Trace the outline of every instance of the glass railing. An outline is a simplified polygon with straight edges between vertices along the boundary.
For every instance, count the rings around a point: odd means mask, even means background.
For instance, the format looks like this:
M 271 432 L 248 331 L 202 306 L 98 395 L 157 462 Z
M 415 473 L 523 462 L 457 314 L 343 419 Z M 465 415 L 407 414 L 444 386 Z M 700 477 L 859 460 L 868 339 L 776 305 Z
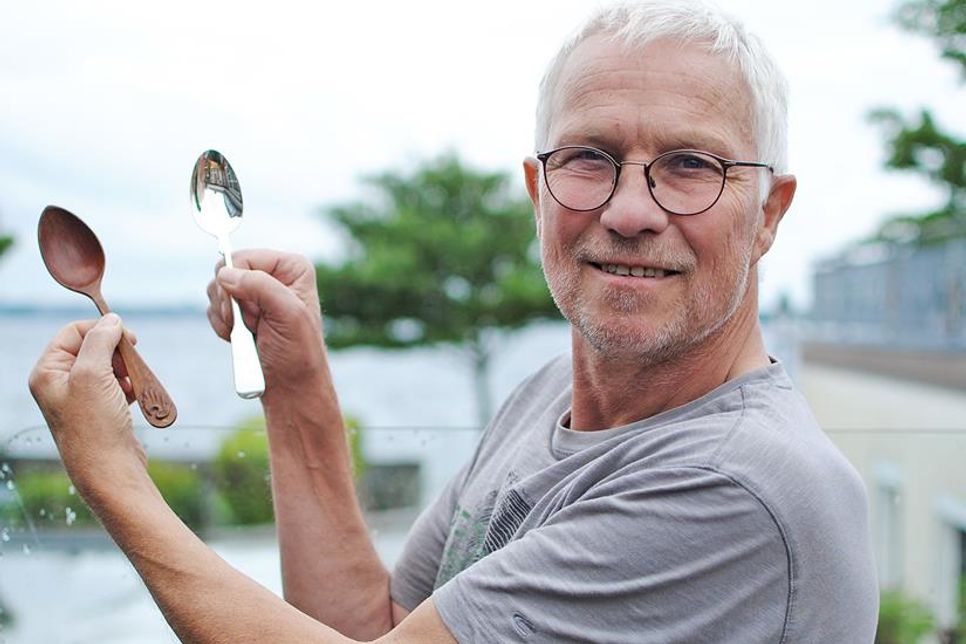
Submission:
M 59 461 L 51 436 L 45 427 L 31 427 L 15 433 L 0 446 L 0 640 L 9 644 L 73 642 L 177 642 L 135 571 L 81 501 Z M 175 431 L 160 431 L 145 427 L 137 430 L 149 456 L 149 472 L 170 506 L 203 539 L 228 562 L 274 592 L 281 594 L 277 543 L 273 526 L 266 434 L 257 424 L 248 428 L 180 427 Z M 471 455 L 479 436 L 478 429 L 462 427 L 369 427 L 349 429 L 358 496 L 377 551 L 387 566 L 392 566 L 402 548 L 409 527 L 418 513 Z

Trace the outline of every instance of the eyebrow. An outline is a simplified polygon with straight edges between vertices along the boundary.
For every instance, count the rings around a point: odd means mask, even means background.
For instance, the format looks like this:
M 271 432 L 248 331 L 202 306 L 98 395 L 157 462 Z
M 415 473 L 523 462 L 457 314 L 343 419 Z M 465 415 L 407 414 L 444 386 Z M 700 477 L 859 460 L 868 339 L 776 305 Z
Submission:
M 660 130 L 649 135 L 649 144 L 654 150 L 655 155 L 665 152 L 678 149 L 696 149 L 714 153 L 727 158 L 731 157 L 735 151 L 732 145 L 728 145 L 723 139 L 708 131 L 684 127 L 673 130 Z M 623 153 L 618 137 L 603 131 L 589 129 L 578 134 L 573 133 L 561 138 L 561 145 L 587 145 L 598 148 L 613 154 Z

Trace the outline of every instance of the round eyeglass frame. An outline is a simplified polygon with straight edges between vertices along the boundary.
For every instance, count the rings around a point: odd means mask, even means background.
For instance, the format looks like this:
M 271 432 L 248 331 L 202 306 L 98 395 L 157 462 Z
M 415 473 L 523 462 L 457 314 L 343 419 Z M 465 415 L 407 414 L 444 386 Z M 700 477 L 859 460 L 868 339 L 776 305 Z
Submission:
M 634 165 L 643 167 L 648 191 L 654 201 L 661 209 L 670 214 L 682 216 L 690 216 L 700 214 L 712 208 L 720 198 L 727 182 L 727 170 L 733 167 L 754 167 L 765 168 L 774 174 L 774 167 L 768 163 L 753 161 L 742 161 L 727 159 L 703 150 L 685 148 L 667 151 L 657 156 L 649 162 L 635 161 L 618 161 L 615 157 L 603 150 L 591 146 L 567 145 L 534 155 L 542 163 L 544 179 L 549 192 L 556 202 L 566 209 L 576 212 L 587 212 L 599 209 L 608 203 L 615 193 L 621 176 L 621 171 L 625 165 Z M 698 153 L 716 160 L 721 166 L 722 178 L 718 193 L 710 204 L 704 208 L 693 212 L 677 212 L 664 206 L 654 193 L 649 169 L 661 159 L 679 153 Z M 599 204 L 590 208 L 576 209 L 562 202 L 553 192 L 547 173 L 547 160 L 554 154 L 567 149 L 572 150 L 589 150 L 599 154 L 611 162 L 615 170 L 611 188 L 606 198 Z

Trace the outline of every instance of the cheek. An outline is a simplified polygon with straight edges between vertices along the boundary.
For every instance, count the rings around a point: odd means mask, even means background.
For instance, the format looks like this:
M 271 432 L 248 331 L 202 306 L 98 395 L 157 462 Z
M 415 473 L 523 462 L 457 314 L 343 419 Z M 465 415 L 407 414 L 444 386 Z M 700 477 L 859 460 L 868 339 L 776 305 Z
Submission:
M 700 215 L 694 217 L 695 221 L 688 220 L 680 225 L 698 261 L 698 271 L 704 281 L 717 284 L 729 283 L 746 270 L 751 258 L 757 227 L 746 211 L 742 212 L 739 208 L 732 207 L 708 212 L 712 216 L 701 222 Z
M 559 208 L 548 207 L 546 201 L 541 214 L 537 219 L 538 236 L 543 247 L 549 252 L 556 253 L 572 248 L 581 232 L 581 218 L 573 213 L 566 212 Z

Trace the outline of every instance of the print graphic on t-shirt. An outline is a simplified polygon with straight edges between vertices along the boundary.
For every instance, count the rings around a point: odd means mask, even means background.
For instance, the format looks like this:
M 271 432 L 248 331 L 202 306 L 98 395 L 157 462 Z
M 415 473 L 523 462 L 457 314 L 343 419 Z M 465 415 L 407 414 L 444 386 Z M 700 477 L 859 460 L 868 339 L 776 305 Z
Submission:
M 434 587 L 439 587 L 483 557 L 505 546 L 511 539 L 532 509 L 532 505 L 521 492 L 512 487 L 518 479 L 514 472 L 509 472 L 502 490 L 494 490 L 487 494 L 474 511 L 469 511 L 460 505 L 456 507 L 453 518 L 453 526 L 446 543 Z
M 484 540 L 482 557 L 504 547 L 511 539 L 532 508 L 532 507 L 516 489 L 509 489 L 500 501 L 499 510 L 492 516 Z

